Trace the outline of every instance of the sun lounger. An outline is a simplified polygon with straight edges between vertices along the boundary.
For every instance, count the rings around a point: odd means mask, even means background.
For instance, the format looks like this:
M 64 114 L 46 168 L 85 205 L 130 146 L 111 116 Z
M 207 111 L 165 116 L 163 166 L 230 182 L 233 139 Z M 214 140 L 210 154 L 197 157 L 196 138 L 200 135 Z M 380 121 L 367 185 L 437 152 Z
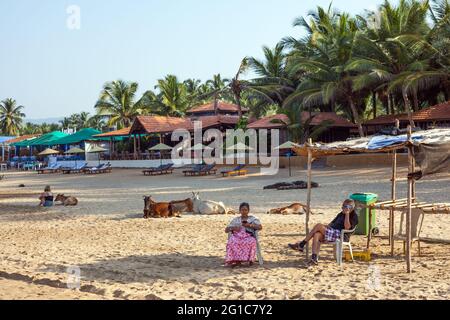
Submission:
M 197 165 L 192 168 L 194 169 L 183 171 L 183 172 L 185 176 L 202 176 L 215 174 L 217 173 L 217 169 L 215 169 L 216 164 L 211 164 L 213 165 Z
M 146 169 L 147 170 L 143 170 L 144 175 L 157 175 L 172 174 L 174 170 L 173 165 L 174 164 L 168 164 L 164 165 L 160 165 L 159 167 Z
M 208 165 L 201 169 L 200 171 L 200 175 L 215 175 L 217 173 L 217 169 L 215 168 L 216 164 L 214 163 L 215 164 Z
M 202 169 L 203 169 L 207 166 L 203 165 L 195 165 L 191 168 L 193 169 L 183 171 L 183 174 L 186 176 L 191 176 L 200 175 Z
M 74 167 L 70 168 L 62 168 L 62 173 L 65 174 L 79 173 L 83 172 L 86 168 L 87 167 L 87 163 L 80 163 L 82 164 L 78 164 Z
M 84 171 L 85 174 L 97 174 L 110 173 L 112 170 L 112 168 L 110 164 L 109 163 L 107 164 L 102 164 L 98 166 L 92 168 L 86 169 Z
M 238 166 L 231 170 L 226 171 L 222 171 L 221 173 L 223 177 L 227 176 L 240 175 L 238 176 L 245 175 L 246 175 L 248 171 L 245 169 L 245 165 L 238 165 Z
M 45 174 L 49 173 L 51 174 L 59 172 L 60 168 L 61 170 L 61 165 L 56 163 L 49 165 L 48 167 L 44 168 L 37 169 L 37 173 L 40 174 Z

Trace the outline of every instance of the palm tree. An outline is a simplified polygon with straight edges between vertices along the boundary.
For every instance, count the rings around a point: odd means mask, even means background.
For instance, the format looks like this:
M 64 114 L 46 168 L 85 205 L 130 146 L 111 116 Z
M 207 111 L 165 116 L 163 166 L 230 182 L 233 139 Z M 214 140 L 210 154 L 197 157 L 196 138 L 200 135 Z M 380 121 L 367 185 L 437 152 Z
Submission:
M 63 120 L 60 120 L 59 122 L 62 130 L 67 129 L 71 126 L 71 122 L 69 118 L 65 117 L 64 116 Z
M 247 91 L 243 98 L 243 101 L 250 100 L 250 110 L 255 115 L 260 115 L 265 113 L 276 105 L 280 109 L 283 105 L 284 101 L 290 93 L 294 92 L 298 84 L 295 79 L 290 78 L 286 68 L 288 55 L 285 52 L 285 46 L 281 41 L 273 49 L 263 46 L 264 60 L 260 60 L 252 57 L 249 58 L 249 68 L 260 77 L 249 81 L 255 89 L 256 87 L 259 90 Z
M 38 125 L 28 122 L 23 125 L 20 131 L 20 134 L 23 135 L 27 135 L 38 134 L 42 133 L 41 129 Z
M 80 112 L 82 113 L 78 114 L 78 119 L 79 123 L 78 124 L 80 128 L 85 128 L 89 127 L 89 123 L 90 117 L 89 112 Z
M 145 109 L 145 101 L 144 97 L 137 101 L 134 100 L 138 89 L 138 85 L 135 81 L 130 83 L 120 80 L 116 80 L 105 84 L 98 100 L 95 106 L 98 115 L 110 116 L 108 125 L 116 125 L 120 128 L 129 127 L 136 116 L 140 115 Z
M 430 29 L 426 21 L 427 13 L 429 9 L 428 1 L 421 2 L 401 0 L 396 7 L 387 1 L 382 4 L 377 12 L 368 12 L 366 17 L 358 16 L 361 31 L 358 34 L 354 54 L 355 56 L 347 66 L 347 71 L 358 73 L 353 84 L 356 90 L 368 89 L 378 93 L 387 109 L 394 113 L 394 105 L 389 107 L 389 103 L 396 100 L 403 100 L 404 109 L 409 115 L 411 125 L 414 125 L 412 118 L 412 109 L 409 102 L 412 97 L 415 111 L 419 108 L 418 93 L 418 87 L 407 80 L 412 76 L 428 70 L 430 61 L 430 50 L 418 50 L 417 43 L 424 41 Z M 370 19 L 376 14 L 379 18 L 377 25 L 370 25 Z M 412 41 L 416 43 L 416 46 L 412 45 Z
M 177 77 L 173 75 L 168 75 L 163 79 L 159 79 L 158 84 L 154 87 L 159 91 L 157 94 L 152 91 L 148 91 L 144 94 L 146 103 L 150 109 L 150 111 L 163 115 L 178 116 L 183 116 L 189 104 L 188 94 L 186 87 L 183 83 L 179 82 Z
M 106 125 L 105 121 L 103 116 L 97 115 L 93 115 L 95 116 L 90 117 L 87 122 L 87 127 L 89 127 L 102 131 Z
M 290 55 L 288 63 L 289 72 L 293 76 L 297 75 L 300 83 L 296 91 L 289 96 L 284 103 L 285 108 L 299 104 L 308 109 L 322 107 L 326 105 L 341 105 L 351 116 L 353 122 L 357 124 L 360 135 L 364 135 L 359 114 L 363 113 L 362 107 L 365 93 L 355 91 L 353 87 L 353 75 L 345 69 L 352 56 L 356 33 L 358 29 L 356 21 L 347 14 L 335 12 L 330 6 L 327 11 L 319 6 L 316 13 L 310 13 L 312 18 L 308 23 L 303 17 L 296 20 L 295 25 L 306 27 L 308 36 L 302 40 L 293 43 L 294 50 Z
M 14 136 L 19 134 L 25 114 L 21 110 L 25 108 L 20 105 L 18 106 L 15 99 L 9 98 L 0 102 L 0 128 L 3 134 Z

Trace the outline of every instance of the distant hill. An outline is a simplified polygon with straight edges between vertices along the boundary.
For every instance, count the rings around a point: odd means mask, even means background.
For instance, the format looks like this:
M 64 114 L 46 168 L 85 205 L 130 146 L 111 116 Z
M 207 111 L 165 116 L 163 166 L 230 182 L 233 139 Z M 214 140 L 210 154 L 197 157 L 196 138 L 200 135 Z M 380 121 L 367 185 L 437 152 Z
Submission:
M 50 124 L 55 123 L 59 123 L 60 120 L 63 120 L 63 117 L 54 117 L 56 118 L 51 118 L 33 119 L 25 119 L 24 122 L 25 123 L 29 122 L 30 123 L 39 125 L 45 123 Z

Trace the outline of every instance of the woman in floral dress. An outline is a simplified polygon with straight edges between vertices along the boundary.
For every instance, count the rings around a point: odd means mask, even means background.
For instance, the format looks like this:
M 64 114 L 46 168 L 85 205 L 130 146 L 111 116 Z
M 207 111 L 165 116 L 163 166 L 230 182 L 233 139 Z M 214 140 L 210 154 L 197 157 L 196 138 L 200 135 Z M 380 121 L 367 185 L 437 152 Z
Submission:
M 248 203 L 242 203 L 239 208 L 240 216 L 233 219 L 225 230 L 225 232 L 230 234 L 230 236 L 227 244 L 226 257 L 225 261 L 227 266 L 234 266 L 239 265 L 242 263 L 247 263 L 251 266 L 255 260 L 257 247 L 255 232 L 263 229 L 259 220 L 255 217 L 249 215 L 250 207 Z

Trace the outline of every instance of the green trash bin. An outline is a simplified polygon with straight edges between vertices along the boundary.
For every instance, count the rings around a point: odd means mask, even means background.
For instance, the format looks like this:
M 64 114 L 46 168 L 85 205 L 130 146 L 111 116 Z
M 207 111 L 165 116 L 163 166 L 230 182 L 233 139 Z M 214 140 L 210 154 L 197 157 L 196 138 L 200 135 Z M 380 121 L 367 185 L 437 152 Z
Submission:
M 359 222 L 356 229 L 355 234 L 358 235 L 362 235 L 369 236 L 369 208 L 363 207 L 377 202 L 378 198 L 378 194 L 368 193 L 355 193 L 350 196 L 350 199 L 354 200 L 356 205 L 355 210 L 358 216 L 358 220 Z M 372 213 L 372 221 L 371 225 L 373 233 L 377 233 L 376 218 L 375 210 L 373 208 Z

